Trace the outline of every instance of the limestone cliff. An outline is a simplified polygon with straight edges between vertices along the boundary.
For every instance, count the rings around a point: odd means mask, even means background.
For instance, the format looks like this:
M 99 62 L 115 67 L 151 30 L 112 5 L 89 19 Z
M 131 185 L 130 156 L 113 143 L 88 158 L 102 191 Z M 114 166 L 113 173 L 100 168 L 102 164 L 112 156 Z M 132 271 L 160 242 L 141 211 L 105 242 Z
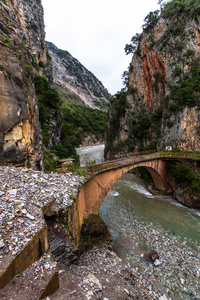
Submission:
M 47 60 L 46 53 L 45 37 L 43 17 L 43 9 L 40 0 L 22 1 L 24 0 L 8 0 L 4 1 L 0 1 L 0 160 L 15 164 L 29 165 L 34 168 L 42 169 L 42 141 L 39 123 L 39 116 L 34 84 L 34 77 L 36 72 L 40 72 L 40 66 L 44 66 Z
M 113 99 L 110 111 L 110 115 L 106 137 L 106 155 L 110 155 L 118 152 L 123 152 L 138 151 L 148 149 L 162 150 L 169 145 L 175 148 L 179 148 L 183 150 L 191 150 L 200 151 L 200 10 L 198 0 L 177 1 L 173 1 L 167 3 L 160 15 L 158 11 L 150 13 L 145 19 L 146 23 L 144 24 L 142 34 L 137 34 L 132 39 L 132 44 L 126 45 L 125 49 L 127 53 L 134 52 L 129 68 L 127 82 L 127 90 L 119 93 Z
M 85 105 L 95 109 L 102 109 L 107 111 L 109 106 L 109 101 L 111 97 L 108 91 L 103 85 L 96 77 L 95 75 L 86 68 L 75 58 L 67 51 L 62 50 L 57 48 L 53 43 L 47 42 L 48 47 L 50 56 L 51 55 L 53 67 L 54 82 L 60 92 L 61 88 L 63 93 L 68 90 L 72 92 L 80 98 L 80 105 L 81 102 Z

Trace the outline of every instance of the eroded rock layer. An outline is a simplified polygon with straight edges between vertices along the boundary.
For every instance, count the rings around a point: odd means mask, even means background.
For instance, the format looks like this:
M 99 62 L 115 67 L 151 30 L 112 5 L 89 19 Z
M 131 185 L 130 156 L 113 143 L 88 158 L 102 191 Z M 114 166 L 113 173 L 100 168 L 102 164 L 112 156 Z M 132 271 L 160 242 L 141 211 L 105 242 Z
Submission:
M 25 1 L 19 0 L 6 0 L 6 5 L 1 0 L 0 5 L 0 161 L 4 160 L 9 163 L 25 165 L 29 165 L 34 168 L 41 169 L 42 165 L 41 135 L 40 130 L 38 108 L 34 84 L 34 77 L 39 68 L 38 65 L 46 62 L 46 54 L 45 37 L 43 17 L 43 9 L 40 0 Z
M 168 3 L 159 17 L 152 18 L 148 17 L 142 33 L 132 38 L 134 52 L 132 60 L 129 67 L 127 88 L 124 101 L 122 92 L 117 94 L 112 103 L 110 111 L 110 116 L 106 138 L 106 147 L 105 151 L 107 156 L 117 153 L 153 149 L 158 150 L 162 150 L 169 146 L 183 150 L 187 150 L 200 151 L 200 82 L 199 78 L 200 68 L 200 19 L 199 12 L 194 1 L 187 0 L 183 9 L 174 1 Z

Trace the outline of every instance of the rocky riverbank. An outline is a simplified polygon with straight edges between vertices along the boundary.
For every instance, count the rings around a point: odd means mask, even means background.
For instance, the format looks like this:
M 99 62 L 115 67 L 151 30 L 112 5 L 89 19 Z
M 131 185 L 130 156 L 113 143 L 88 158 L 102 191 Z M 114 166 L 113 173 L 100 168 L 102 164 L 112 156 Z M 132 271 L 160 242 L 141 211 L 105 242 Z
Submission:
M 55 259 L 58 263 L 60 288 L 52 295 L 45 300 L 84 299 L 102 299 L 106 300 L 127 299 L 165 299 L 159 291 L 154 292 L 150 280 L 139 271 L 137 267 L 131 267 L 131 265 L 123 262 L 116 254 L 113 250 L 113 246 L 110 234 L 103 220 L 99 216 L 91 215 L 84 221 L 82 228 L 80 243 L 77 253 L 79 259 L 75 261 L 75 249 L 67 237 L 64 238 L 64 228 L 59 224 L 58 219 L 53 222 L 49 222 L 50 245 Z M 63 245 L 67 245 L 67 249 Z
M 51 215 L 50 203 L 53 207 L 53 213 L 63 211 L 73 203 L 72 195 L 76 195 L 84 178 L 71 173 L 61 174 L 47 174 L 28 169 L 9 167 L 0 167 L 1 184 L 0 189 L 0 219 L 1 223 L 0 242 L 0 257 L 1 275 L 7 263 L 13 260 L 17 261 L 23 251 L 30 243 L 34 244 L 34 238 L 42 229 L 46 230 L 46 237 L 50 244 L 50 251 L 42 255 L 40 259 L 36 257 L 35 262 L 25 269 L 18 268 L 16 275 L 10 283 L 0 291 L 0 299 L 10 300 L 11 298 L 18 300 L 25 295 L 26 300 L 37 300 L 45 297 L 44 288 L 53 279 L 50 285 L 58 285 L 57 273 L 59 277 L 59 289 L 47 298 L 53 300 L 72 299 L 98 299 L 109 300 L 124 299 L 189 300 L 200 300 L 200 245 L 185 240 L 165 231 L 155 230 L 151 224 L 141 223 L 136 218 L 129 220 L 127 215 L 123 215 L 126 222 L 134 223 L 134 231 L 127 231 L 126 236 L 122 235 L 119 244 L 114 246 L 116 250 L 122 244 L 126 243 L 127 247 L 131 247 L 132 257 L 128 257 L 125 252 L 120 259 L 114 251 L 110 236 L 106 228 L 98 221 L 93 225 L 91 220 L 85 222 L 83 227 L 82 250 L 78 253 L 77 248 L 72 242 L 70 230 L 66 221 L 66 214 Z M 43 236 L 35 242 L 39 244 L 40 256 L 48 247 L 42 249 Z M 147 244 L 143 249 L 137 240 L 137 235 Z M 49 216 L 44 218 L 44 207 Z M 31 256 L 29 252 L 24 260 Z M 89 247 L 85 246 L 86 241 Z M 49 230 L 47 234 L 47 224 Z

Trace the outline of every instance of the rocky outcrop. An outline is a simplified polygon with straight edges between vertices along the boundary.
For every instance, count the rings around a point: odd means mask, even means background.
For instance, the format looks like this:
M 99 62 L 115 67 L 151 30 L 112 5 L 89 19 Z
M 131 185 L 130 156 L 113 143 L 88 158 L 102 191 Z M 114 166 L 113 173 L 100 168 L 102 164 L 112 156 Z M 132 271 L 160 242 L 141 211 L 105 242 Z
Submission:
M 1 0 L 0 5 L 0 112 L 0 160 L 9 163 L 24 165 L 39 169 L 43 168 L 42 155 L 42 140 L 39 122 L 39 115 L 34 83 L 34 76 L 40 69 L 39 65 L 43 66 L 47 59 L 46 54 L 45 35 L 43 17 L 43 9 L 40 0 L 27 1 L 17 0 L 6 0 L 6 5 Z
M 102 109 L 107 110 L 109 105 L 109 101 L 111 97 L 108 91 L 99 80 L 76 59 L 67 51 L 62 50 L 57 48 L 53 43 L 48 42 L 49 53 L 51 56 L 53 66 L 54 82 L 59 86 L 65 89 L 69 90 L 79 97 L 81 102 L 88 106 L 92 108 Z
M 126 152 L 150 149 L 162 150 L 169 145 L 175 148 L 179 148 L 183 150 L 189 150 L 200 151 L 200 84 L 199 79 L 200 63 L 199 59 L 200 51 L 199 37 L 200 29 L 200 20 L 199 11 L 195 9 L 195 1 L 186 1 L 185 6 L 187 10 L 175 1 L 172 1 L 167 4 L 159 17 L 152 18 L 148 17 L 148 22 L 144 25 L 144 29 L 141 35 L 135 36 L 132 40 L 135 51 L 131 62 L 129 68 L 128 82 L 126 94 L 126 102 L 123 103 L 124 113 L 122 113 L 122 105 L 118 96 L 114 98 L 110 111 L 110 120 L 108 125 L 106 141 L 106 150 L 107 155 L 119 152 Z

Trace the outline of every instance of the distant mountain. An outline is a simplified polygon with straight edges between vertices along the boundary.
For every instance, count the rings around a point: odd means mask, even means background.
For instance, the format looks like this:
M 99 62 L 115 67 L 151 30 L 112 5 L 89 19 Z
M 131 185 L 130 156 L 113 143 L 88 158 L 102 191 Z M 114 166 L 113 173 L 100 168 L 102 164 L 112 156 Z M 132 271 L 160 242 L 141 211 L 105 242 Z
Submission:
M 75 58 L 67 51 L 62 50 L 57 48 L 53 43 L 47 42 L 49 53 L 51 57 L 53 66 L 54 82 L 62 88 L 62 94 L 63 92 L 63 88 L 68 90 L 67 93 L 70 91 L 76 94 L 84 103 L 87 106 L 100 109 L 107 110 L 109 106 L 109 100 L 112 98 L 108 91 L 103 85 L 96 77 L 95 75 L 88 70 Z

